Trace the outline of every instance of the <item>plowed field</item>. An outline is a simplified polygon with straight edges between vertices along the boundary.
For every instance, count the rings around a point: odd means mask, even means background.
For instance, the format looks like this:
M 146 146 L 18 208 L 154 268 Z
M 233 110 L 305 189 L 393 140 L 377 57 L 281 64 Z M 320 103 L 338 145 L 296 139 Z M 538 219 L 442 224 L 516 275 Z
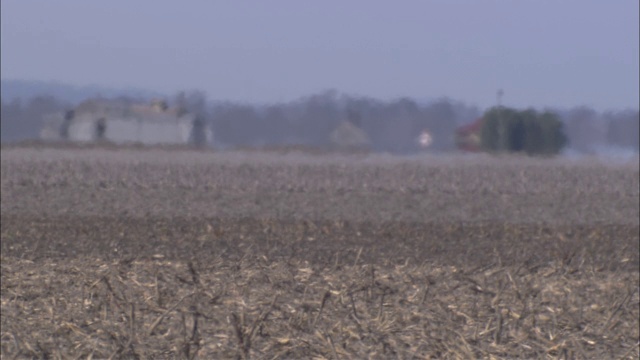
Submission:
M 226 359 L 468 359 L 477 358 L 638 359 L 640 335 L 639 170 L 637 163 L 479 156 L 419 156 L 408 158 L 361 154 L 353 155 L 296 153 L 202 152 L 179 149 L 49 147 L 39 146 L 2 147 L 1 176 L 1 358 Z

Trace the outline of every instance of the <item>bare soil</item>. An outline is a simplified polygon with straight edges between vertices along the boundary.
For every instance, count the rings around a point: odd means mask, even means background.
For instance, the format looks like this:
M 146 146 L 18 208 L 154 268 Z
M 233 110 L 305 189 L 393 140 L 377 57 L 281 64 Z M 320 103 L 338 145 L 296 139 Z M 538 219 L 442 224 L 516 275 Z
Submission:
M 236 359 L 514 359 L 638 359 L 640 329 L 640 189 L 638 164 L 600 161 L 473 156 L 418 156 L 403 158 L 366 154 L 306 153 L 300 149 L 272 152 L 219 152 L 153 148 L 52 147 L 30 144 L 1 148 L 1 358 Z

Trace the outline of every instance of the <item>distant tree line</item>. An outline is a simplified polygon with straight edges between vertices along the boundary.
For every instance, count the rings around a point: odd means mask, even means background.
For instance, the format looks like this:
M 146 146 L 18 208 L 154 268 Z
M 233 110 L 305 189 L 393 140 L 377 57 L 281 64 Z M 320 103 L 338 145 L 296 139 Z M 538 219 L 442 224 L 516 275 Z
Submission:
M 214 103 L 206 108 L 207 116 L 214 130 L 215 141 L 218 145 L 232 147 L 265 147 L 283 145 L 302 145 L 321 148 L 330 146 L 332 132 L 343 122 L 348 121 L 363 130 L 371 140 L 372 150 L 394 153 L 411 153 L 419 150 L 418 137 L 421 132 L 427 130 L 432 134 L 434 140 L 429 150 L 434 151 L 455 151 L 454 133 L 457 127 L 478 117 L 480 113 L 477 108 L 447 99 L 442 99 L 422 104 L 407 98 L 390 101 L 382 101 L 370 98 L 341 95 L 334 91 L 327 91 L 287 103 L 273 104 L 260 106 L 247 104 L 229 103 Z M 202 94 L 190 93 L 176 101 L 199 103 L 196 99 L 200 98 Z
M 567 143 L 567 138 L 563 128 L 563 124 L 557 115 L 549 110 L 540 113 L 533 109 L 520 110 L 504 107 L 494 107 L 486 112 L 483 116 L 484 122 L 482 127 L 481 142 L 483 148 L 491 152 L 519 152 L 531 155 L 554 155 L 560 153 Z
M 8 103 L 2 99 L 0 113 L 0 141 L 3 143 L 16 141 L 37 139 L 42 125 L 43 116 L 53 113 L 62 111 L 71 106 L 51 96 L 39 96 L 29 99 L 14 99 Z
M 623 149 L 632 150 L 636 152 L 640 151 L 640 114 L 638 110 L 610 111 L 599 113 L 592 109 L 583 106 L 574 108 L 566 111 L 560 111 L 559 114 L 562 118 L 565 125 L 565 129 L 568 139 L 568 145 L 570 149 L 580 153 L 592 154 L 600 152 L 604 148 Z
M 196 113 L 202 122 L 212 127 L 217 147 L 251 147 L 293 145 L 320 147 L 329 146 L 332 132 L 345 120 L 362 129 L 369 136 L 373 151 L 396 153 L 411 153 L 419 150 L 417 139 L 422 131 L 429 131 L 433 139 L 429 151 L 443 152 L 456 150 L 455 129 L 483 116 L 477 107 L 446 99 L 422 103 L 408 98 L 385 101 L 366 97 L 348 96 L 332 90 L 301 98 L 291 102 L 262 105 L 207 101 L 204 93 L 196 91 L 178 93 L 169 101 L 187 111 Z M 528 153 L 554 153 L 562 142 L 560 137 L 555 137 L 553 128 L 561 125 L 566 139 L 566 147 L 576 152 L 594 153 L 604 146 L 639 151 L 639 110 L 599 113 L 587 107 L 579 107 L 574 109 L 539 112 L 534 110 L 518 111 L 511 109 L 490 109 L 483 115 L 493 127 L 502 129 L 513 136 L 499 140 L 486 140 L 486 147 L 491 150 L 511 149 Z M 76 104 L 59 100 L 52 96 L 41 96 L 28 99 L 2 101 L 0 118 L 2 143 L 38 138 L 44 115 L 72 109 Z M 501 110 L 504 118 L 513 118 L 518 120 L 500 120 Z M 119 98 L 131 102 L 143 99 Z M 496 136 L 487 129 L 487 137 Z

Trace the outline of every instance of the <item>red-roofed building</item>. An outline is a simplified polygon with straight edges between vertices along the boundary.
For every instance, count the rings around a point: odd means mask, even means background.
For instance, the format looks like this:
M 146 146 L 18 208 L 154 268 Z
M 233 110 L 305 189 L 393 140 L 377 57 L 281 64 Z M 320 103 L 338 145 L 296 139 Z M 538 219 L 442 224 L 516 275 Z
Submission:
M 481 137 L 482 127 L 485 121 L 481 118 L 480 118 L 469 124 L 459 127 L 456 131 L 456 144 L 459 149 L 464 151 L 473 152 L 477 152 L 481 151 Z

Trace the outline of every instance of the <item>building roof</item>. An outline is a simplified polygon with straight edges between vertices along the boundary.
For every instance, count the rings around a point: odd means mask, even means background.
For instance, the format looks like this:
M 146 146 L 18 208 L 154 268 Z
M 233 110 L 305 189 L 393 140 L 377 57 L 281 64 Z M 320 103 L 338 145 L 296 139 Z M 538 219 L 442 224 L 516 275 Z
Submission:
M 133 118 L 159 122 L 170 121 L 180 118 L 188 114 L 180 108 L 174 107 L 170 108 L 164 101 L 155 100 L 150 103 L 131 103 L 120 100 L 94 99 L 90 99 L 79 104 L 75 109 L 75 117 L 83 117 L 87 115 L 91 115 L 102 116 L 107 118 Z
M 458 148 L 465 151 L 476 152 L 481 151 L 481 133 L 484 120 L 480 118 L 469 124 L 460 127 L 456 129 L 456 143 Z
M 335 145 L 342 147 L 365 147 L 370 145 L 370 140 L 366 133 L 361 129 L 349 121 L 345 121 L 340 124 L 331 134 L 331 142 Z
M 459 136 L 464 136 L 478 133 L 481 131 L 482 127 L 484 121 L 483 118 L 478 118 L 473 122 L 469 124 L 461 126 L 456 129 L 456 134 Z

